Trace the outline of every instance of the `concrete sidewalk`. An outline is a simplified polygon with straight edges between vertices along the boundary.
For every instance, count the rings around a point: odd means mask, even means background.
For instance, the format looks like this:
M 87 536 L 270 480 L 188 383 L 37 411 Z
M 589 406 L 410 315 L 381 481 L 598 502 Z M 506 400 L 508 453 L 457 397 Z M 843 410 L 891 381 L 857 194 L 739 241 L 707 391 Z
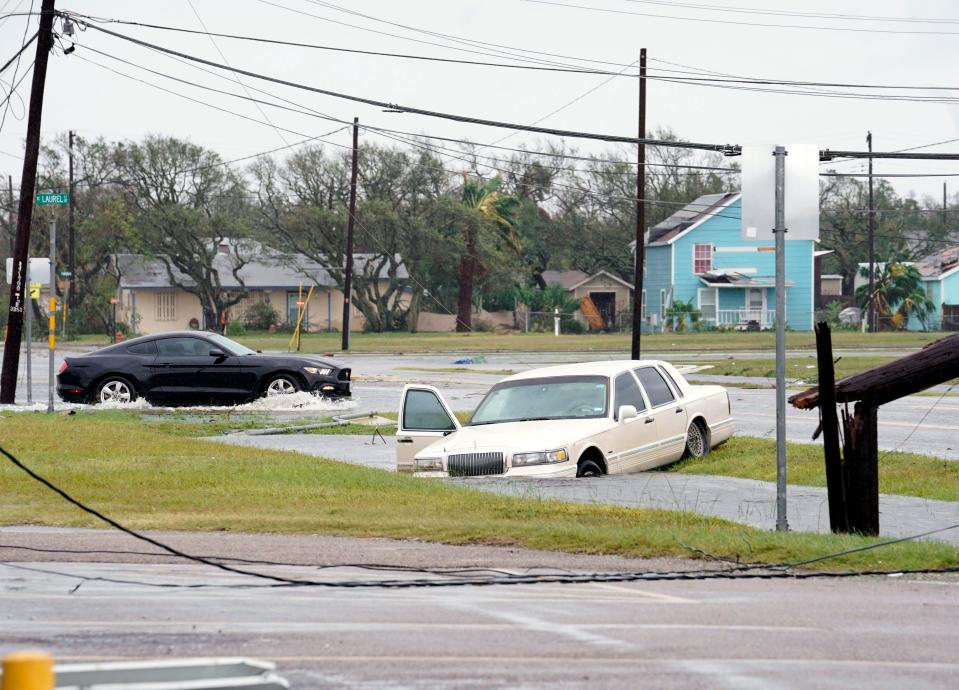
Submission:
M 776 485 L 771 482 L 706 475 L 679 474 L 655 471 L 628 475 L 617 475 L 591 479 L 513 479 L 481 477 L 447 480 L 454 484 L 491 492 L 521 497 L 677 510 L 722 518 L 767 530 L 775 529 Z M 366 466 L 392 470 L 395 465 L 395 440 L 388 435 L 385 443 L 371 444 L 371 436 L 296 434 L 276 436 L 246 436 L 239 434 L 209 440 L 270 449 L 289 450 Z M 959 503 L 883 494 L 880 498 L 880 528 L 883 535 L 891 537 L 909 536 L 959 523 Z M 789 485 L 787 520 L 792 531 L 829 532 L 828 506 L 825 488 Z M 929 537 L 959 545 L 958 528 Z

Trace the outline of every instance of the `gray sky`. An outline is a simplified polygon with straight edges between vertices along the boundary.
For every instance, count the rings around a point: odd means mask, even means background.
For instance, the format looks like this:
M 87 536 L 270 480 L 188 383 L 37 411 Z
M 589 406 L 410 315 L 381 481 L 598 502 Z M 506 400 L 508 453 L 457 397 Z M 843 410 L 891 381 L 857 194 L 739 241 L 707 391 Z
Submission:
M 636 61 L 640 47 L 648 48 L 650 69 L 666 67 L 656 59 L 732 74 L 798 80 L 959 86 L 952 67 L 959 58 L 959 9 L 954 0 L 810 0 L 801 4 L 786 0 L 702 0 L 696 4 L 771 10 L 950 19 L 956 23 L 921 23 L 839 20 L 747 14 L 618 0 L 556 0 L 580 5 L 686 18 L 844 28 L 954 32 L 950 35 L 878 33 L 747 26 L 598 12 L 511 0 L 331 0 L 338 5 L 382 19 L 440 33 L 526 49 L 626 64 Z M 327 132 L 336 124 L 263 106 L 272 123 L 300 134 L 284 132 L 194 103 L 112 73 L 79 58 L 84 58 L 257 120 L 265 119 L 254 104 L 192 88 L 140 70 L 137 66 L 243 94 L 241 85 L 92 30 L 78 33 L 76 53 L 50 56 L 42 131 L 47 139 L 70 128 L 87 138 L 138 139 L 150 132 L 184 137 L 233 159 Z M 865 130 L 872 129 L 877 150 L 899 149 L 959 137 L 959 105 L 839 99 L 751 92 L 649 81 L 648 127 L 667 125 L 688 140 L 718 143 L 812 143 L 824 148 L 865 149 Z M 328 89 L 412 106 L 529 124 L 606 81 L 608 77 L 442 64 L 256 44 L 222 38 L 215 42 L 232 65 Z M 388 25 L 319 5 L 315 0 L 192 0 L 200 20 L 187 1 L 59 0 L 58 8 L 92 15 L 201 29 L 200 18 L 209 30 L 369 50 L 495 61 L 507 58 L 455 51 L 450 40 Z M 241 77 L 248 89 L 258 88 L 338 118 L 399 129 L 492 143 L 510 132 L 397 113 Z M 637 80 L 617 77 L 541 123 L 547 126 L 635 136 Z M 8 154 L 21 154 L 26 127 L 25 105 L 15 98 L 0 136 L 0 172 L 19 185 L 20 161 Z M 217 47 L 207 38 L 112 24 L 106 28 L 220 62 Z M 27 18 L 0 19 L 0 57 L 4 62 L 20 44 Z M 954 162 L 878 162 L 876 172 L 959 172 Z M 942 178 L 895 180 L 899 191 L 941 196 Z M 427 45 L 337 24 L 330 19 L 443 45 Z M 0 15 L 28 9 L 30 0 L 0 0 Z M 516 134 L 507 145 L 539 144 L 538 136 Z M 87 50 L 86 46 L 129 60 L 134 66 L 117 63 Z M 602 151 L 604 144 L 573 142 L 583 151 Z M 328 137 L 331 142 L 348 145 L 348 131 Z M 959 151 L 958 142 L 926 150 Z M 24 101 L 29 97 L 29 77 L 19 88 Z M 840 170 L 864 169 L 865 163 L 846 163 Z M 34 59 L 32 46 L 21 65 L 21 72 Z M 910 95 L 943 95 L 925 90 Z M 959 192 L 959 176 L 949 181 Z

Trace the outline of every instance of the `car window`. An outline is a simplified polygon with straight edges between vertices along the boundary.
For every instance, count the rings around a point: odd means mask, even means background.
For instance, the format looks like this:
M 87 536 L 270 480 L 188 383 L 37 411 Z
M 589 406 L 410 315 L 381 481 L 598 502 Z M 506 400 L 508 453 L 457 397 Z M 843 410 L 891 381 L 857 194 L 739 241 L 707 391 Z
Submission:
M 128 353 L 136 355 L 140 355 L 153 356 L 157 354 L 157 347 L 155 341 L 149 341 L 130 345 L 126 348 Z
M 673 390 L 678 398 L 683 398 L 683 392 L 679 385 L 669 371 L 665 368 L 661 368 L 659 371 L 663 374 L 672 386 Z
M 403 412 L 403 428 L 409 430 L 434 431 L 449 431 L 455 429 L 455 425 L 436 395 L 431 391 L 413 389 L 407 392 Z
M 183 357 L 209 356 L 209 352 L 215 347 L 208 342 L 199 338 L 185 337 L 180 338 L 168 338 L 157 341 L 158 354 L 162 356 Z
M 620 406 L 625 405 L 633 405 L 638 412 L 647 409 L 639 388 L 632 374 L 628 372 L 624 372 L 615 378 L 615 400 L 614 415 L 618 420 L 618 411 Z
M 498 383 L 484 398 L 470 420 L 470 426 L 520 421 L 559 419 L 603 418 L 607 416 L 609 380 L 606 376 L 581 375 L 577 376 L 559 376 L 530 379 L 519 379 Z
M 657 407 L 671 402 L 675 399 L 673 394 L 660 373 L 654 367 L 645 367 L 634 370 L 636 373 L 650 401 L 651 407 Z

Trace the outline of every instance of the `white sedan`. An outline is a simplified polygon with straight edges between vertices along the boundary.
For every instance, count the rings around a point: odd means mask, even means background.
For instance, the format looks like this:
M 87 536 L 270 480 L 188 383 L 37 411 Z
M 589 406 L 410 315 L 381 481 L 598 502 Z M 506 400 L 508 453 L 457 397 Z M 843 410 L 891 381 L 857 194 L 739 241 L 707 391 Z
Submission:
M 668 464 L 686 456 L 701 456 L 729 438 L 735 430 L 727 392 L 720 386 L 690 385 L 671 364 L 655 360 L 580 363 L 532 370 L 503 379 L 488 392 L 466 425 L 462 426 L 436 388 L 417 384 L 406 385 L 401 399 L 397 435 L 397 469 L 429 476 L 498 476 L 581 477 L 642 471 Z

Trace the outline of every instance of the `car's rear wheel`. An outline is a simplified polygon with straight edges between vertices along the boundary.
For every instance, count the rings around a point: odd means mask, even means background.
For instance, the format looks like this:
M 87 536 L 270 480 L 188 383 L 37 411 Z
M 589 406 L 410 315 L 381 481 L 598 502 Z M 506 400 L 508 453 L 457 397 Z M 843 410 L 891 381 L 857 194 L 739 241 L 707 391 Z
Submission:
M 98 386 L 94 398 L 94 403 L 102 403 L 125 404 L 137 401 L 138 395 L 135 386 L 125 378 L 114 376 L 103 379 Z
M 580 462 L 577 467 L 577 477 L 598 477 L 604 475 L 601 466 L 594 460 L 587 459 Z
M 697 420 L 692 423 L 687 432 L 686 446 L 684 455 L 687 457 L 693 457 L 697 458 L 705 456 L 709 451 L 709 447 L 706 438 L 706 432 L 704 431 L 702 423 Z
M 265 393 L 266 397 L 272 397 L 284 395 L 289 395 L 300 391 L 301 389 L 299 384 L 294 377 L 287 375 L 277 375 L 270 379 L 265 386 Z

